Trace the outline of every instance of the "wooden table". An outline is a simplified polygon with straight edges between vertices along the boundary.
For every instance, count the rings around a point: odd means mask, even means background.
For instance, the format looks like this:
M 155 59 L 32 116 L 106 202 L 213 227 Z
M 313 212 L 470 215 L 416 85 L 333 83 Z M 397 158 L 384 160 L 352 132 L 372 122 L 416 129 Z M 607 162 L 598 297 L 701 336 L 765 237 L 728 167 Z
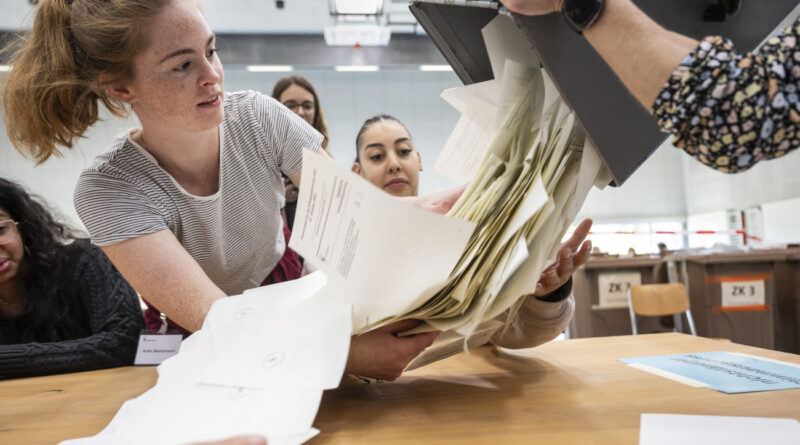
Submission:
M 743 352 L 800 364 L 800 356 L 685 335 L 663 334 L 578 339 L 551 343 L 510 355 L 486 347 L 408 373 L 394 383 L 366 384 L 347 378 L 339 389 L 325 393 L 315 426 L 323 432 L 310 444 L 437 444 L 452 443 L 498 444 L 564 443 L 637 444 L 640 413 L 672 413 L 800 418 L 800 389 L 730 395 L 704 388 L 693 388 L 623 365 L 616 358 L 723 350 Z M 103 428 L 123 402 L 155 384 L 155 368 L 128 368 L 0 382 L 0 444 L 50 444 L 62 439 L 94 434 Z

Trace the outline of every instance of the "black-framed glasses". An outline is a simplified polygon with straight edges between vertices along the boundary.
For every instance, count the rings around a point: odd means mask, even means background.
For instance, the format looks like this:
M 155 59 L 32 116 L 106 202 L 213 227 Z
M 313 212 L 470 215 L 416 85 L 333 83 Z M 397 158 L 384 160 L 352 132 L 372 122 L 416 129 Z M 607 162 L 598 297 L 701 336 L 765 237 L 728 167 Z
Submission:
M 301 103 L 294 101 L 288 101 L 282 104 L 291 110 L 291 111 L 296 112 L 301 108 L 306 112 L 313 111 L 315 106 L 314 102 L 309 101 L 305 101 Z

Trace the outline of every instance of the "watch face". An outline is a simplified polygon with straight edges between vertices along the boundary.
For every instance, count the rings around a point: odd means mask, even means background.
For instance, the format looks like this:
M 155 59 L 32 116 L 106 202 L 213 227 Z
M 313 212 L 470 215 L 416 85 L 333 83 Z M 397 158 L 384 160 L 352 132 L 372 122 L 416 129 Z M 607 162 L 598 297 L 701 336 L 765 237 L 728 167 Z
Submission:
M 567 22 L 574 29 L 579 32 L 592 24 L 596 20 L 603 8 L 604 3 L 603 0 L 564 0 L 562 7 L 562 12 Z

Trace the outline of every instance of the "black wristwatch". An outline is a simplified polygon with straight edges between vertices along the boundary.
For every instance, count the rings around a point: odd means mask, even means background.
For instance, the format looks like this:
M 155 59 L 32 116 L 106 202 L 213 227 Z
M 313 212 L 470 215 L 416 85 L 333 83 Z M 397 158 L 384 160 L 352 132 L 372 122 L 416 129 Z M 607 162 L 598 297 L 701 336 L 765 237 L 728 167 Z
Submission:
M 603 9 L 604 5 L 604 0 L 564 0 L 562 4 L 561 12 L 570 27 L 579 34 L 582 34 L 582 31 L 590 26 L 596 21 Z

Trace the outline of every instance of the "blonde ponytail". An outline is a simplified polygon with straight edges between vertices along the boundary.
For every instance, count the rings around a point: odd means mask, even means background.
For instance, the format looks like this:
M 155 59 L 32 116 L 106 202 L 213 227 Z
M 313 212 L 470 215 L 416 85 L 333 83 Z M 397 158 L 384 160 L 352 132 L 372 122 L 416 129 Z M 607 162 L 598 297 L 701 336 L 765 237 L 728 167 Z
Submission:
M 19 152 L 32 158 L 40 165 L 52 155 L 59 155 L 58 146 L 71 147 L 99 117 L 98 100 L 113 114 L 121 117 L 127 114 L 125 104 L 107 95 L 99 79 L 102 73 L 109 82 L 127 81 L 133 78 L 133 59 L 143 48 L 146 41 L 143 30 L 147 21 L 163 9 L 170 0 L 43 0 L 37 8 L 33 28 L 17 45 L 3 91 L 3 105 L 6 130 L 13 145 Z

